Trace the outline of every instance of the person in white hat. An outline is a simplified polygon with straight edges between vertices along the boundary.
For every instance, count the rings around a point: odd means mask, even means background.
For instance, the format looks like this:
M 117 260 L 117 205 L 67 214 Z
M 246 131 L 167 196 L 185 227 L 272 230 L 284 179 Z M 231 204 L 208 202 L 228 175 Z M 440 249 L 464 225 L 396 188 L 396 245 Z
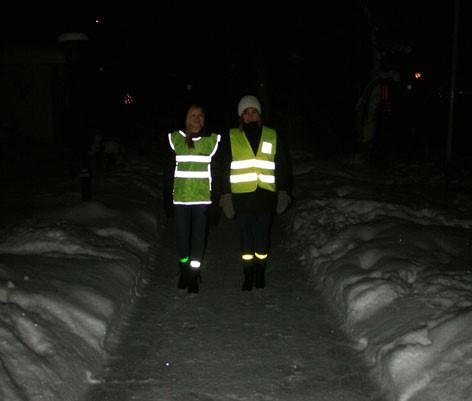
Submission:
M 230 129 L 226 147 L 222 152 L 226 159 L 224 163 L 225 172 L 222 187 L 222 195 L 220 199 L 220 204 L 226 217 L 231 219 L 236 216 L 240 226 L 241 236 L 241 255 L 243 267 L 244 279 L 242 291 L 250 291 L 253 287 L 264 288 L 266 265 L 269 254 L 270 229 L 274 213 L 282 214 L 287 208 L 291 200 L 289 193 L 291 182 L 291 178 L 287 151 L 276 131 L 262 124 L 262 107 L 256 96 L 248 95 L 241 98 L 238 104 L 239 127 Z

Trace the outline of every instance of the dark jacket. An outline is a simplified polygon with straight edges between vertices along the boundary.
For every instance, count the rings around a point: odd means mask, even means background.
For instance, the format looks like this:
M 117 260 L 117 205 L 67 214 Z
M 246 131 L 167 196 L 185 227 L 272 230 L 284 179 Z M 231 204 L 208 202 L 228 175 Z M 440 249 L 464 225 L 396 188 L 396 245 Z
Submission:
M 274 212 L 277 204 L 277 193 L 263 189 L 258 188 L 253 192 L 232 195 L 235 211 L 240 213 L 249 212 L 263 212 L 267 211 Z M 275 179 L 277 191 L 286 191 L 290 193 L 292 189 L 292 181 L 291 166 L 287 146 L 282 136 L 277 132 L 277 144 L 275 156 Z M 221 150 L 222 177 L 221 190 L 222 193 L 231 193 L 230 174 L 230 169 L 232 158 L 230 139 L 228 134 L 222 139 Z M 249 124 L 242 127 L 255 155 L 257 152 L 262 132 L 262 127 L 254 124 Z

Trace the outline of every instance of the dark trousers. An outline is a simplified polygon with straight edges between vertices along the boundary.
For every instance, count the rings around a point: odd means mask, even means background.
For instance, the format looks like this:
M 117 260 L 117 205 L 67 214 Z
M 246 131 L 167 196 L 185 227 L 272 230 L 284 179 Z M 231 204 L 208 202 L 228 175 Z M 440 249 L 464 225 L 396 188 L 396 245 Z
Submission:
M 176 227 L 177 247 L 179 259 L 190 257 L 190 260 L 197 260 L 201 262 L 203 257 L 206 239 L 207 213 L 208 205 L 175 205 L 175 217 Z
M 263 254 L 268 254 L 270 243 L 270 234 L 272 219 L 272 212 L 261 212 L 257 213 L 238 213 L 237 217 L 240 227 L 240 245 L 242 254 L 252 254 L 256 253 Z

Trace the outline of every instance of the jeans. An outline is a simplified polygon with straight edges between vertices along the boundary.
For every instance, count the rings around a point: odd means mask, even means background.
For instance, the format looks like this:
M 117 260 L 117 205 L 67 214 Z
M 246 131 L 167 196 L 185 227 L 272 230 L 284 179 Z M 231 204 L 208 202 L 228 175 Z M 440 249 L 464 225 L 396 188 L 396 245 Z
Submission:
M 174 205 L 175 209 L 175 213 L 177 248 L 179 259 L 190 257 L 190 260 L 197 260 L 201 262 L 203 257 L 206 240 L 207 217 L 208 205 Z
M 252 254 L 256 253 L 263 254 L 268 254 L 270 243 L 270 233 L 273 214 L 270 212 L 259 212 L 257 213 L 238 213 L 237 217 L 240 227 L 240 236 L 241 250 L 242 254 Z

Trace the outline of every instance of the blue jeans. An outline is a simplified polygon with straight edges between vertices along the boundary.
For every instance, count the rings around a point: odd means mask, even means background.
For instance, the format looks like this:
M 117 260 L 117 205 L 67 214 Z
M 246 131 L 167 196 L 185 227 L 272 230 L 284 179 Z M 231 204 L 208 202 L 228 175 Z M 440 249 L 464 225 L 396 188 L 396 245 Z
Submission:
M 258 212 L 256 213 L 238 213 L 237 217 L 240 227 L 240 236 L 241 250 L 242 254 L 252 254 L 256 253 L 263 254 L 268 254 L 270 243 L 270 234 L 272 219 L 272 212 Z
M 174 205 L 175 213 L 177 248 L 179 259 L 190 257 L 190 260 L 197 260 L 201 262 L 203 257 L 205 247 L 206 239 L 207 215 L 208 205 Z

